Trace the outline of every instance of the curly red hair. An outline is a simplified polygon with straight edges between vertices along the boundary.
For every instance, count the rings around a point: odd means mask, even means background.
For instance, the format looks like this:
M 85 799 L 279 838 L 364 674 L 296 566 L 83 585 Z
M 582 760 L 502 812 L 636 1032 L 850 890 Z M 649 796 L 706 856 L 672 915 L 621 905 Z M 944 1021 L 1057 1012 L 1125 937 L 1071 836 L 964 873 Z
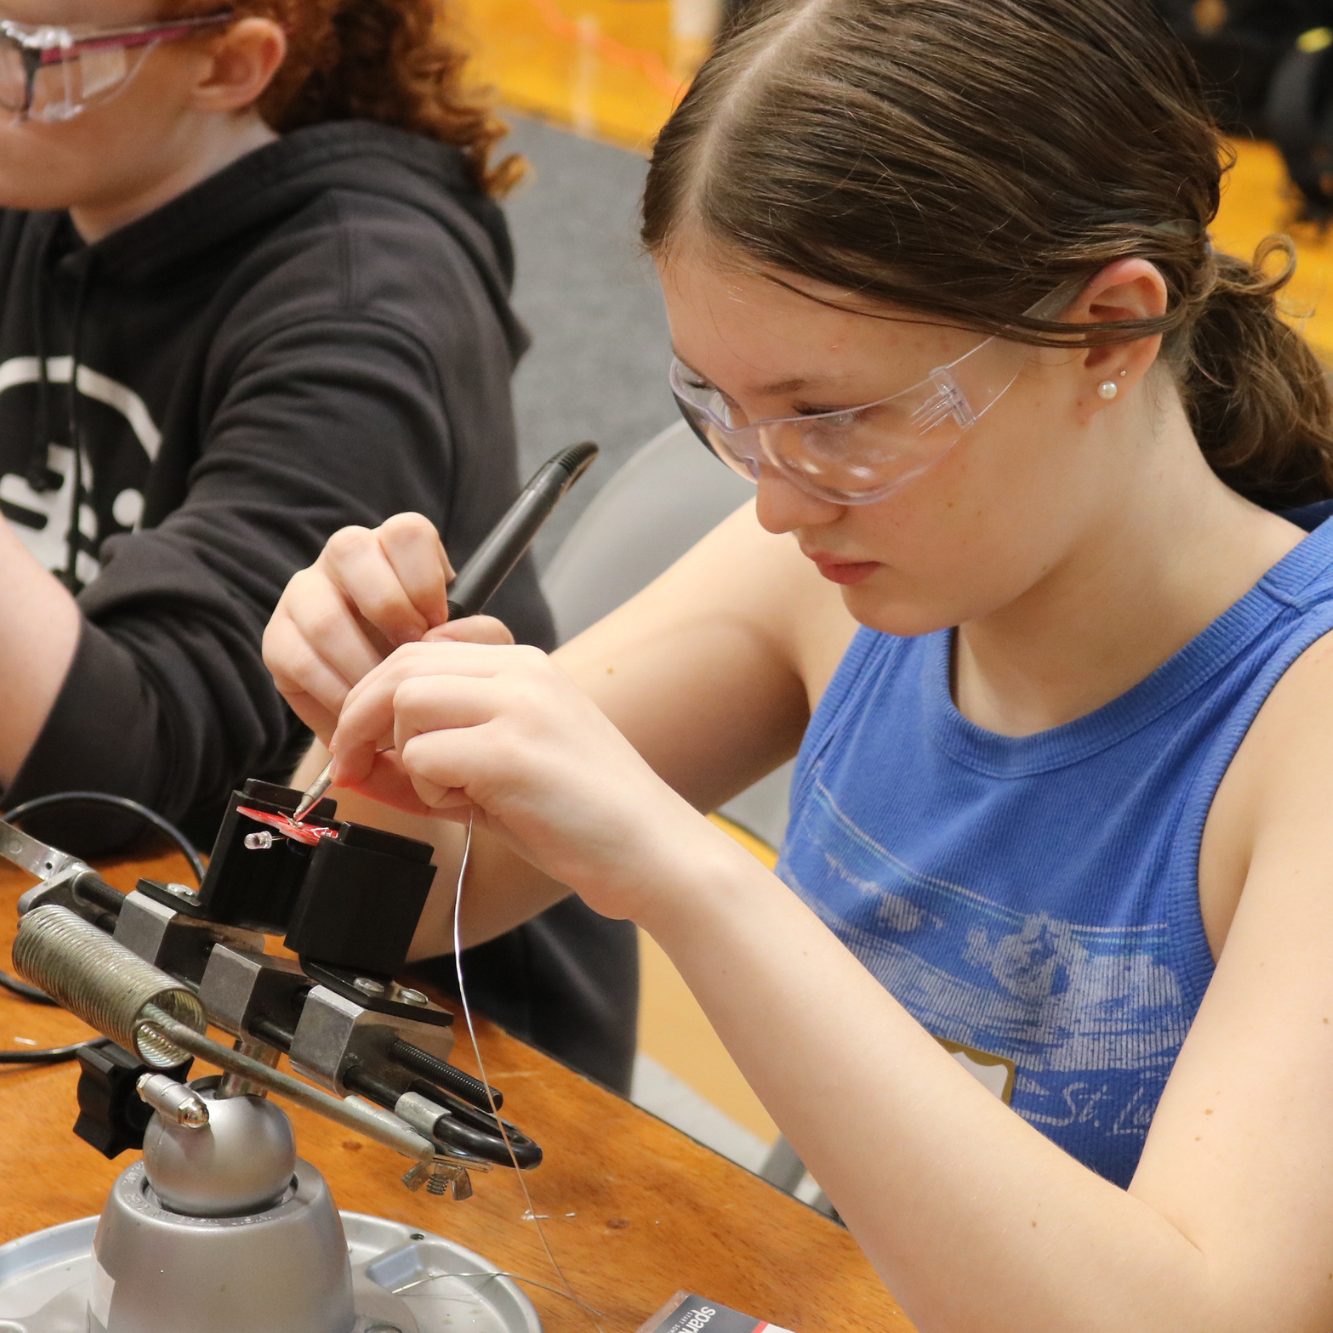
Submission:
M 508 131 L 485 96 L 463 87 L 463 73 L 469 56 L 444 25 L 437 0 L 232 0 L 237 17 L 268 17 L 282 26 L 288 37 L 288 55 L 257 105 L 267 124 L 280 133 L 323 122 L 361 118 L 428 136 L 461 149 L 479 186 L 490 194 L 504 194 L 523 174 L 522 160 L 512 155 L 492 164 L 492 149 Z M 195 1 L 173 8 L 201 13 L 216 7 Z

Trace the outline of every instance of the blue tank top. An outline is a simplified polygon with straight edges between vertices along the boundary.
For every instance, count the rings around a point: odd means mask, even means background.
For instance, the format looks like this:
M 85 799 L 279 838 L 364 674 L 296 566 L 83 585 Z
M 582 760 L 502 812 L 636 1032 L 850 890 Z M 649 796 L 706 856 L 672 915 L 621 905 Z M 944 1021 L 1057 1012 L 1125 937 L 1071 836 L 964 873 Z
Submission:
M 975 727 L 957 711 L 950 694 L 951 630 L 908 639 L 860 629 L 814 715 L 799 756 L 779 874 L 925 1028 L 980 1069 L 993 1067 L 1015 1111 L 1082 1162 L 1122 1187 L 1132 1178 L 1157 1102 L 1214 970 L 1198 905 L 1198 856 L 1204 823 L 1220 780 L 1267 694 L 1298 655 L 1333 626 L 1333 521 L 1307 538 L 1215 622 L 1138 685 L 1088 716 L 1030 737 L 1010 738 Z

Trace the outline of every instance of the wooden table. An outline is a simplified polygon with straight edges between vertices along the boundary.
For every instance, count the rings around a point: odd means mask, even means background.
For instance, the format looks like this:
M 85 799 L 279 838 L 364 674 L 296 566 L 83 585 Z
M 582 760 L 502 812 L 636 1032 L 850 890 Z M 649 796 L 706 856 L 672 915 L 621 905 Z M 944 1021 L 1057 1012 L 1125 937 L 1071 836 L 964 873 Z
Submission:
M 478 1034 L 489 1077 L 506 1094 L 505 1114 L 544 1147 L 545 1163 L 525 1176 L 553 1252 L 580 1298 L 599 1309 L 602 1333 L 630 1333 L 678 1288 L 690 1289 L 799 1333 L 845 1330 L 910 1333 L 911 1327 L 845 1230 L 643 1111 L 483 1021 Z M 290 1108 L 300 1154 L 322 1170 L 341 1208 L 385 1217 L 445 1235 L 513 1273 L 558 1287 L 512 1171 L 474 1176 L 475 1196 L 462 1203 L 408 1191 L 398 1183 L 407 1163 L 388 1150 L 300 1109 Z M 53 1066 L 0 1066 L 0 1241 L 100 1211 L 114 1177 L 135 1159 L 129 1152 L 110 1162 L 74 1136 L 76 1063 Z M 0 989 L 0 1049 L 19 1048 L 24 1037 L 44 1047 L 71 1043 L 91 1032 L 65 1011 L 33 1005 Z M 139 875 L 190 882 L 184 862 L 175 854 L 102 866 L 107 879 L 128 892 Z M 549 1333 L 588 1333 L 590 1322 L 573 1304 L 533 1284 L 526 1287 Z M 7 960 L 16 924 L 15 901 L 32 879 L 8 867 L 0 870 L 0 958 Z M 462 1021 L 453 1059 L 476 1073 Z

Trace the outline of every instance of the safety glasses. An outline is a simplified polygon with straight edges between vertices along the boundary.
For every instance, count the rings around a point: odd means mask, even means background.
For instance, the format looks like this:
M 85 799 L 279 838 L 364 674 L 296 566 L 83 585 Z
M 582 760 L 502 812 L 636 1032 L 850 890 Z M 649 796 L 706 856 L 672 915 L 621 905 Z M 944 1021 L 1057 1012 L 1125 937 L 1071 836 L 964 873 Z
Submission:
M 823 413 L 747 422 L 722 394 L 675 358 L 668 378 L 679 409 L 692 430 L 717 457 L 744 478 L 757 483 L 766 466 L 808 494 L 841 505 L 869 504 L 884 498 L 938 462 L 1013 384 L 1033 349 L 992 337 L 903 391 L 862 406 Z
M 204 29 L 229 24 L 235 15 L 228 9 L 202 16 L 120 28 L 76 30 L 62 27 L 26 25 L 0 19 L 0 109 L 15 119 L 55 122 L 71 118 L 92 103 L 109 98 L 131 78 L 150 49 L 160 43 L 189 37 Z

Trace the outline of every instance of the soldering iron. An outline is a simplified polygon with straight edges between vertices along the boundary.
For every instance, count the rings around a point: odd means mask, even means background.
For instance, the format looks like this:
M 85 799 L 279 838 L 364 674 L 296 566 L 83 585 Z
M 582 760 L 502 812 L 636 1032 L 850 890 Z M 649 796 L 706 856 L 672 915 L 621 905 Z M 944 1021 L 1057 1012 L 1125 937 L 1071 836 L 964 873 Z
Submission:
M 580 478 L 599 453 L 596 443 L 584 442 L 562 451 L 541 467 L 492 531 L 487 535 L 457 575 L 448 593 L 448 620 L 453 621 L 479 614 L 527 550 L 541 527 L 569 488 Z M 330 787 L 333 762 L 331 758 L 305 793 L 292 818 L 300 822 Z

